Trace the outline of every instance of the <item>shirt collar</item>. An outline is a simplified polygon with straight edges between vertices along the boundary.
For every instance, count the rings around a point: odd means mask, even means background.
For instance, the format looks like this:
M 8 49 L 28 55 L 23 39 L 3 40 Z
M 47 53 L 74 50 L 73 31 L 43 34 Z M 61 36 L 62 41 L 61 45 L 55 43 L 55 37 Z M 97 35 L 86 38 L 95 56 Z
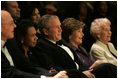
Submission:
M 54 44 L 56 44 L 56 42 L 52 40 L 46 39 L 48 40 Z
M 3 47 L 6 42 L 6 41 L 1 40 L 1 45 L 2 49 Z

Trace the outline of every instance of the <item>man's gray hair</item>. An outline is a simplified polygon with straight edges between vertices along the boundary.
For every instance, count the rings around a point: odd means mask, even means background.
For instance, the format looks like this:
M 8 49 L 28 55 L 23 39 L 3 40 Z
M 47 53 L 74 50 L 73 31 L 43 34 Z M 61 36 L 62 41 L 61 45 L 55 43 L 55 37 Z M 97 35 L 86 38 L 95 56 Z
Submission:
M 50 25 L 50 19 L 58 18 L 58 16 L 54 15 L 45 15 L 41 17 L 39 23 L 39 25 L 41 33 L 43 33 L 42 29 L 45 28 L 48 30 Z
M 104 27 L 104 24 L 108 24 L 111 25 L 111 23 L 109 19 L 105 18 L 99 18 L 97 19 L 96 19 L 91 23 L 90 32 L 92 36 L 96 39 L 100 39 L 98 38 L 100 33 L 101 32 L 103 27 Z

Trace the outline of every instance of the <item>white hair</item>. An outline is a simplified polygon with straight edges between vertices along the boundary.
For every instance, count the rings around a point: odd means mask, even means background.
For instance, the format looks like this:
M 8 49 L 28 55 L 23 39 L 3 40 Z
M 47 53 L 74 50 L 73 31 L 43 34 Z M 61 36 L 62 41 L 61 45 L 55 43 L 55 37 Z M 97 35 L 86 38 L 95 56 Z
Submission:
M 96 39 L 99 39 L 99 35 L 102 30 L 102 29 L 104 26 L 104 24 L 108 24 L 111 25 L 111 23 L 109 19 L 105 18 L 99 18 L 97 19 L 96 19 L 91 23 L 90 32 L 92 36 Z

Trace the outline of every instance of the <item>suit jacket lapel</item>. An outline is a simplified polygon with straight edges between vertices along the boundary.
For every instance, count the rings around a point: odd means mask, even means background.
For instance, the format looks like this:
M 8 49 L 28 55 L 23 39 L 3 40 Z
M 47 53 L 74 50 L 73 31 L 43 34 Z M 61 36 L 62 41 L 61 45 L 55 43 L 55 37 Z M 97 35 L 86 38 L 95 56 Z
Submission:
M 3 52 L 1 50 L 1 65 L 2 67 L 6 67 L 10 66 L 10 64 Z

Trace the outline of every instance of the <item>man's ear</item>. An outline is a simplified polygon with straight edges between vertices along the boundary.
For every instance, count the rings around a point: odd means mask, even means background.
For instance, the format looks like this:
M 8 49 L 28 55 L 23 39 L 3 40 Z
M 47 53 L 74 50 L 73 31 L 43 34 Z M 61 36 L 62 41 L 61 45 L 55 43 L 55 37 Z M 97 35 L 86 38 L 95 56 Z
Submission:
M 45 28 L 43 28 L 43 33 L 46 35 L 48 35 L 48 30 Z

